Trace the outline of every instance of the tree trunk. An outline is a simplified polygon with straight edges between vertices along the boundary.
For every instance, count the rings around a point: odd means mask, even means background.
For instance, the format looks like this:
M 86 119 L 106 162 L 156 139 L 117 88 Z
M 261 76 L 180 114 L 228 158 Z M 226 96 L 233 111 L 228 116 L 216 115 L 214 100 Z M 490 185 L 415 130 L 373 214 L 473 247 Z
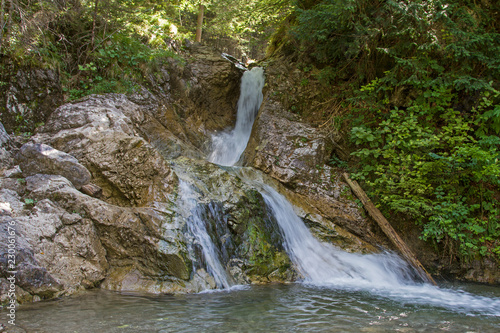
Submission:
M 94 46 L 95 36 L 96 25 L 97 17 L 97 13 L 99 0 L 95 0 L 93 17 L 93 21 L 91 37 L 91 50 L 92 50 Z
M 1 0 L 0 19 L 0 51 L 2 50 L 3 36 L 3 34 L 5 22 L 4 18 L 5 14 L 5 0 Z
M 199 8 L 197 21 L 196 36 L 196 42 L 201 42 L 202 29 L 204 14 L 204 5 L 200 4 L 199 3 Z
M 9 0 L 10 2 L 10 6 L 8 14 L 8 20 L 6 24 L 6 37 L 5 35 L 6 45 L 8 45 L 9 44 L 12 27 L 12 18 L 14 10 L 14 0 Z
M 413 266 L 421 278 L 425 281 L 436 285 L 435 281 L 411 251 L 378 209 L 375 206 L 362 189 L 357 182 L 350 179 L 348 173 L 343 173 L 344 178 L 354 193 L 363 204 L 369 214 L 378 224 L 385 234 L 398 249 L 406 260 L 409 263 Z

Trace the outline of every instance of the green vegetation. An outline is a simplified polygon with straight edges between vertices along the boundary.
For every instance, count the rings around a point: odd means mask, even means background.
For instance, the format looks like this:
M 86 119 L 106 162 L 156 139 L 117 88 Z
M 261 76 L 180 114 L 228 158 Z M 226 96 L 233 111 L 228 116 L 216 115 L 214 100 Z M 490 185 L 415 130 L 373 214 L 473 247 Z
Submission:
M 133 91 L 137 85 L 146 82 L 145 78 L 154 73 L 167 58 L 176 56 L 182 51 L 185 39 L 194 40 L 198 8 L 201 3 L 206 8 L 204 23 L 207 39 L 213 41 L 223 39 L 244 53 L 265 45 L 265 39 L 271 32 L 274 25 L 288 13 L 288 1 L 278 0 L 249 1 L 245 0 L 232 1 L 182 0 L 177 1 L 146 0 L 5 0 L 0 3 L 0 52 L 2 56 L 0 65 L 4 68 L 0 83 L 1 89 L 4 76 L 9 70 L 13 75 L 19 67 L 38 67 L 55 69 L 61 73 L 64 89 L 71 100 L 93 93 L 119 92 L 126 93 Z
M 345 110 L 357 163 L 352 176 L 363 181 L 371 196 L 387 214 L 406 214 L 422 226 L 422 238 L 441 242 L 451 256 L 458 255 L 465 260 L 481 256 L 500 257 L 500 92 L 500 35 L 498 31 L 500 19 L 500 5 L 496 1 L 438 0 L 421 1 L 365 0 L 326 0 L 322 1 L 299 1 L 295 16 L 296 24 L 288 38 L 301 46 L 301 61 L 314 63 L 316 77 L 326 85 L 337 85 L 337 90 L 332 89 L 334 99 L 341 85 L 343 96 L 351 103 Z

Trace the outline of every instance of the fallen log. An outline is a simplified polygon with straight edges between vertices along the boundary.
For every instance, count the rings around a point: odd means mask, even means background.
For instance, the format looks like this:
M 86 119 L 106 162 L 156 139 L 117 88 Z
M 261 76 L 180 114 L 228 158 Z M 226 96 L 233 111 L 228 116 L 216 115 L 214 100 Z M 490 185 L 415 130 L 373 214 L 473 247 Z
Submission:
M 397 233 L 380 211 L 368 197 L 364 191 L 356 181 L 350 179 L 348 173 L 343 173 L 344 178 L 354 193 L 362 203 L 370 216 L 375 220 L 385 234 L 398 249 L 407 262 L 413 266 L 420 277 L 426 282 L 437 285 L 432 276 L 428 273 L 420 262 Z

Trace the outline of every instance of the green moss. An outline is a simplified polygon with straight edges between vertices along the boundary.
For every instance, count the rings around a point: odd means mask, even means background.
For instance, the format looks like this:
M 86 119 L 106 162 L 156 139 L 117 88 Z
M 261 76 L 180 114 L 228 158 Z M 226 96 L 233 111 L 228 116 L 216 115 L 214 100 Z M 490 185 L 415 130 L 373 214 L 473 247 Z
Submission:
M 245 192 L 246 196 L 237 204 L 236 214 L 233 215 L 236 223 L 234 230 L 236 234 L 235 241 L 238 247 L 237 252 L 240 257 L 247 259 L 247 264 L 245 268 L 246 274 L 256 276 L 267 277 L 272 273 L 277 271 L 280 273 L 286 272 L 290 267 L 291 263 L 282 246 L 282 240 L 277 223 L 266 209 L 265 203 L 260 193 L 254 190 Z

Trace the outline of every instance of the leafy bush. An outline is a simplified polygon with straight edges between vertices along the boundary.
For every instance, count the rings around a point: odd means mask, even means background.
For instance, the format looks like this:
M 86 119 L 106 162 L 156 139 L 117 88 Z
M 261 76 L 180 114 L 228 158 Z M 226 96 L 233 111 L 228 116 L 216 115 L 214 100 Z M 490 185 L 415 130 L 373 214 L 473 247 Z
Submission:
M 371 196 L 387 214 L 394 212 L 408 214 L 422 226 L 422 238 L 444 243 L 451 255 L 459 254 L 464 260 L 478 255 L 500 257 L 500 138 L 500 56 L 500 35 L 498 31 L 499 5 L 462 0 L 411 1 L 325 0 L 316 2 L 315 6 L 297 10 L 297 26 L 293 32 L 304 52 L 312 55 L 317 67 L 323 70 L 316 76 L 328 84 L 349 80 L 354 88 L 350 99 L 351 139 L 357 148 L 353 155 L 358 158 L 359 166 L 353 176 L 365 183 Z

